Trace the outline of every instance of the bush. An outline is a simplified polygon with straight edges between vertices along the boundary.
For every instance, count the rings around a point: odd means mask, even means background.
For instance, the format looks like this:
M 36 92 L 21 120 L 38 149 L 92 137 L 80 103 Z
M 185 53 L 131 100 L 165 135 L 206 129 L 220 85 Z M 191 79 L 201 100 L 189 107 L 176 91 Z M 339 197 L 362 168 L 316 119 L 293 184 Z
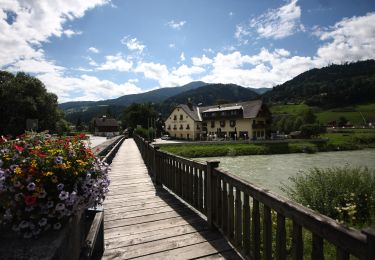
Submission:
M 290 197 L 296 201 L 312 209 L 346 224 L 359 227 L 368 224 L 374 224 L 375 220 L 375 171 L 367 168 L 352 168 L 346 166 L 339 168 L 320 169 L 316 168 L 311 169 L 307 172 L 301 172 L 296 176 L 289 179 L 292 181 L 292 186 L 283 186 L 282 189 Z

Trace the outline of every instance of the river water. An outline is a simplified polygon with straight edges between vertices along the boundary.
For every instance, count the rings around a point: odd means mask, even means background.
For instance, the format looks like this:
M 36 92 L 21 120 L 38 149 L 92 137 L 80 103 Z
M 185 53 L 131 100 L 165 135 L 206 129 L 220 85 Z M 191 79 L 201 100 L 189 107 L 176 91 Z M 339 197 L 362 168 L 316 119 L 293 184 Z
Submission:
M 321 168 L 336 167 L 348 165 L 353 167 L 364 166 L 375 170 L 375 149 L 368 149 L 364 150 L 349 151 L 333 152 L 326 152 L 311 154 L 300 153 L 296 154 L 268 155 L 260 155 L 224 157 L 194 158 L 200 162 L 204 162 L 208 160 L 220 160 L 219 167 L 263 188 L 268 189 L 279 194 L 285 195 L 280 188 L 283 184 L 287 185 L 291 183 L 288 178 L 295 175 L 300 171 L 304 171 L 316 167 Z

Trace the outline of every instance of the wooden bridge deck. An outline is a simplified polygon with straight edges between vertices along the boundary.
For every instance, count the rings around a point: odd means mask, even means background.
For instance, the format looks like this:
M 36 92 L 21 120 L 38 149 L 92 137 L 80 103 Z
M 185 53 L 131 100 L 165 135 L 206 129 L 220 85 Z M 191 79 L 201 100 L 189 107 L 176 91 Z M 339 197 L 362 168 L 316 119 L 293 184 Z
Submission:
M 168 192 L 159 187 L 154 186 L 138 149 L 133 139 L 126 139 L 112 163 L 110 175 L 111 182 L 110 191 L 104 203 L 105 212 L 104 223 L 105 249 L 103 259 L 127 259 L 131 258 L 154 259 L 241 259 L 219 232 L 210 230 L 205 220 Z

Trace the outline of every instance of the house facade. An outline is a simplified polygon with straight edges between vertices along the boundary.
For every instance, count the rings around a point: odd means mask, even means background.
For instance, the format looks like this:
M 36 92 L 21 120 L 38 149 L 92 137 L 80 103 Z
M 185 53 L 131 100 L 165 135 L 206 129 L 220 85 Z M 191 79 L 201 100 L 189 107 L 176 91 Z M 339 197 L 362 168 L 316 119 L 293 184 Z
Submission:
M 120 128 L 118 123 L 116 119 L 110 118 L 104 116 L 100 118 L 94 118 L 93 122 L 94 130 L 94 134 L 98 136 L 114 136 L 119 135 Z
M 186 105 L 182 104 L 177 106 L 172 112 L 165 122 L 166 129 L 171 137 L 194 140 L 198 140 L 228 139 L 265 139 L 269 137 L 269 129 L 271 121 L 271 114 L 267 106 L 260 100 L 251 101 L 218 105 L 214 106 L 198 107 L 190 104 Z

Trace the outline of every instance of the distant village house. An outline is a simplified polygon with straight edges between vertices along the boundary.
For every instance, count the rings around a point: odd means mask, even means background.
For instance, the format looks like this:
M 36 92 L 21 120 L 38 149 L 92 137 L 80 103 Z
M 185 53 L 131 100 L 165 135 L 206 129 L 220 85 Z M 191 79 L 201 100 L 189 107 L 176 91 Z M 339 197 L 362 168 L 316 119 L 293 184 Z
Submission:
M 260 100 L 235 103 L 201 107 L 197 106 L 190 103 L 186 104 L 181 104 L 175 107 L 175 108 L 165 122 L 166 130 L 171 137 L 193 140 L 214 139 L 264 139 L 268 138 L 268 132 L 271 121 L 271 114 L 267 106 Z
M 94 118 L 94 123 L 93 121 L 94 127 L 94 134 L 98 136 L 114 136 L 119 135 L 119 130 L 120 132 L 119 125 L 116 119 L 110 118 L 106 118 L 108 117 L 104 116 L 99 118 Z

